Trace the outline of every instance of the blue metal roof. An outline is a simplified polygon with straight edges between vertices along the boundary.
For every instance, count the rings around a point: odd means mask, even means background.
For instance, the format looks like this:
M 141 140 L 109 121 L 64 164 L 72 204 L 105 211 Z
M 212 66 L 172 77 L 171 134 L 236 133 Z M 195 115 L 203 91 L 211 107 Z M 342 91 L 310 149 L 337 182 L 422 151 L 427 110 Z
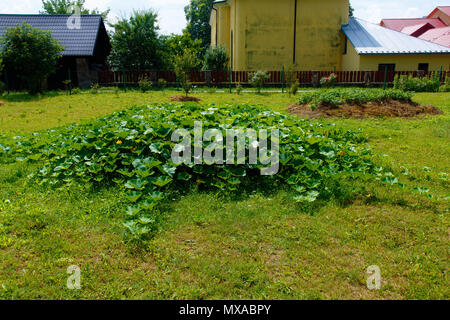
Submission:
M 100 28 L 103 23 L 101 15 L 81 15 L 81 29 L 68 29 L 67 22 L 70 15 L 18 15 L 0 14 L 0 38 L 8 28 L 15 27 L 25 22 L 38 29 L 51 31 L 53 38 L 59 41 L 59 43 L 66 48 L 62 53 L 63 56 L 93 56 L 96 42 Z
M 350 18 L 349 23 L 341 28 L 354 47 L 359 55 L 386 54 L 450 54 L 450 48 L 417 38 L 410 36 L 406 34 L 376 25 L 357 18 Z

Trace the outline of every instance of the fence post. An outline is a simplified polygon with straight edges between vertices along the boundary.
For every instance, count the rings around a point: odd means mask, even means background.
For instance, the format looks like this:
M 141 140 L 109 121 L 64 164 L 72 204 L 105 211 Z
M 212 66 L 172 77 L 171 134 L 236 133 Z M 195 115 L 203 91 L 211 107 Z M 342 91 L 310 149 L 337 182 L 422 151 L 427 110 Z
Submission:
M 230 66 L 228 70 L 229 72 L 228 71 L 229 77 L 229 91 L 231 95 L 232 92 L 232 73 L 231 68 Z
M 387 78 L 388 66 L 385 66 L 384 77 L 384 90 L 386 90 L 387 86 Z
M 284 93 L 285 85 L 285 73 L 284 64 L 282 67 L 282 93 Z

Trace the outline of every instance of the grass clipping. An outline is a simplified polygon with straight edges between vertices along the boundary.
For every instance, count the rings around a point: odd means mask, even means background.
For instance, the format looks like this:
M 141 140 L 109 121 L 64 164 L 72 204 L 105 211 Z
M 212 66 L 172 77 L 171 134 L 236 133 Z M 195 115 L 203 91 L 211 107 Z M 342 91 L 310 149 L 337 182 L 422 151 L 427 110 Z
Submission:
M 303 93 L 300 98 L 298 104 L 294 104 L 288 107 L 288 111 L 293 114 L 306 118 L 317 118 L 324 117 L 328 118 L 339 117 L 350 118 L 403 117 L 407 118 L 422 115 L 438 115 L 443 114 L 441 110 L 433 106 L 422 106 L 412 101 L 412 93 L 389 89 L 390 90 L 372 89 L 358 89 L 331 89 L 314 92 Z
M 179 195 L 192 189 L 218 193 L 226 198 L 258 191 L 268 192 L 288 188 L 292 194 L 293 201 L 308 205 L 320 200 L 339 198 L 342 193 L 342 181 L 349 179 L 375 179 L 377 167 L 372 163 L 373 156 L 360 137 L 353 132 L 336 129 L 333 125 L 325 126 L 291 118 L 281 114 L 254 106 L 242 105 L 217 107 L 186 104 L 157 104 L 146 107 L 134 107 L 86 124 L 78 124 L 17 138 L 14 145 L 0 147 L 7 156 L 18 161 L 28 161 L 41 163 L 40 169 L 28 177 L 35 183 L 68 189 L 72 184 L 96 186 L 100 188 L 108 186 L 117 188 L 123 199 L 126 235 L 129 240 L 141 240 L 150 238 L 159 232 L 161 218 L 163 214 L 161 204 L 165 201 L 171 201 Z M 274 176 L 261 176 L 261 169 L 266 166 L 259 164 L 250 164 L 248 149 L 245 153 L 244 164 L 199 164 L 174 164 L 171 155 L 177 143 L 172 141 L 171 134 L 178 129 L 185 129 L 194 137 L 194 123 L 201 120 L 204 133 L 209 129 L 220 130 L 225 138 L 225 130 L 247 129 L 262 130 L 279 129 L 279 172 Z M 202 146 L 204 151 L 211 145 L 211 141 L 203 141 Z M 195 139 L 191 139 L 192 150 L 195 145 Z

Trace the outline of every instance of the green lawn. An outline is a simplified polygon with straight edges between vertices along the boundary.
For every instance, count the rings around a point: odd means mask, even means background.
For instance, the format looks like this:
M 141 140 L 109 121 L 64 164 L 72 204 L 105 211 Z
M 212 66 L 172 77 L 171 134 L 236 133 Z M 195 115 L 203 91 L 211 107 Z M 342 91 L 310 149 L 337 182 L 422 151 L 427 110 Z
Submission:
M 26 176 L 38 166 L 22 163 L 0 164 L 0 299 L 330 299 L 450 299 L 448 272 L 450 265 L 448 207 L 450 160 L 450 93 L 417 94 L 414 98 L 417 102 L 439 106 L 445 115 L 417 119 L 317 120 L 325 123 L 334 122 L 339 127 L 360 130 L 376 153 L 380 164 L 390 168 L 409 186 L 429 189 L 432 198 L 395 187 L 388 187 L 374 183 L 367 186 L 367 194 L 343 203 L 324 203 L 313 210 L 303 210 L 283 191 L 267 196 L 255 193 L 236 200 L 225 200 L 211 193 L 191 192 L 179 200 L 166 204 L 164 229 L 145 249 L 125 244 L 122 237 L 123 200 L 116 189 L 87 190 L 81 187 L 60 191 L 26 183 Z M 0 139 L 9 139 L 13 136 L 91 119 L 131 106 L 166 101 L 177 92 L 169 91 L 139 92 L 66 95 L 53 92 L 36 99 L 20 93 L 0 98 L 7 103 L 0 107 Z M 204 104 L 253 103 L 283 112 L 297 99 L 281 93 L 252 94 L 198 93 Z M 382 288 L 378 291 L 369 291 L 366 286 L 366 268 L 378 264 L 382 273 Z M 81 290 L 74 291 L 66 289 L 67 269 L 71 265 L 81 266 Z

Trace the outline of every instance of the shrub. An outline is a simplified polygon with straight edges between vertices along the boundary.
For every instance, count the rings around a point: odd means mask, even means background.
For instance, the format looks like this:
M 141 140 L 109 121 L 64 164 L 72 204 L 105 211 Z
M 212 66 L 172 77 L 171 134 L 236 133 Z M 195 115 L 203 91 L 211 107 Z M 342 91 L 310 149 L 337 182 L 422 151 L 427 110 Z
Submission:
M 243 89 L 241 84 L 238 82 L 236 85 L 236 92 L 239 96 L 240 95 Z
M 151 89 L 153 84 L 152 83 L 148 78 L 147 76 L 143 76 L 139 78 L 138 85 L 141 92 L 145 93 Z
M 337 78 L 336 74 L 332 73 L 327 77 L 323 77 L 320 81 L 320 83 L 322 86 L 327 88 L 332 87 L 336 84 Z
M 160 78 L 159 80 L 158 78 L 158 82 L 157 84 L 160 89 L 165 89 L 167 86 L 167 81 L 164 79 Z
M 186 50 L 183 54 L 179 55 L 174 58 L 174 64 L 175 72 L 177 76 L 178 80 L 186 95 L 187 96 L 192 89 L 192 85 L 190 81 L 189 74 L 190 72 L 195 70 L 199 66 L 199 61 L 194 52 L 190 50 Z
M 215 47 L 212 47 L 207 50 L 204 59 L 204 64 L 203 69 L 206 70 L 217 71 L 221 71 L 226 70 L 230 59 L 225 47 L 219 46 Z
M 93 83 L 91 86 L 91 92 L 92 94 L 96 94 L 100 91 L 99 90 L 100 87 L 98 83 Z
M 297 78 L 297 74 L 294 70 L 293 68 L 289 69 L 285 72 L 285 79 L 287 87 L 287 90 L 289 94 L 290 95 L 294 94 L 294 96 L 297 92 L 299 87 L 299 83 Z
M 81 89 L 79 88 L 75 88 L 73 89 L 72 90 L 72 95 L 80 94 L 81 93 Z
M 117 96 L 118 96 L 120 92 L 120 88 L 118 86 L 114 86 L 112 89 L 114 94 Z
M 1 54 L 4 63 L 7 67 L 9 72 L 13 73 L 27 85 L 28 93 L 35 94 L 42 92 L 44 82 L 48 77 L 56 71 L 58 61 L 59 61 L 63 48 L 57 41 L 53 39 L 50 32 L 37 29 L 28 24 L 24 23 L 14 28 L 7 29 L 3 37 L 1 45 L 2 49 Z
M 300 85 L 298 81 L 298 80 L 296 81 L 291 85 L 289 89 L 289 93 L 290 95 L 294 95 L 294 97 L 297 93 Z
M 394 89 L 405 91 L 420 92 L 439 92 L 440 83 L 439 76 L 435 73 L 427 77 L 420 78 L 416 77 L 404 75 L 399 76 L 398 73 L 394 78 Z
M 131 239 L 145 239 L 155 234 L 159 230 L 158 220 L 161 215 L 160 204 L 191 188 L 196 188 L 222 193 L 223 195 L 249 193 L 260 188 L 267 191 L 285 188 L 291 190 L 293 200 L 302 203 L 309 203 L 335 196 L 329 188 L 330 184 L 339 184 L 348 179 L 374 179 L 374 168 L 371 151 L 361 144 L 361 140 L 354 132 L 323 128 L 322 124 L 307 122 L 254 106 L 244 105 L 206 108 L 201 106 L 186 105 L 182 106 L 169 104 L 159 105 L 155 104 L 147 107 L 134 107 L 85 124 L 77 124 L 16 140 L 10 151 L 12 158 L 25 157 L 30 161 L 41 161 L 43 166 L 28 177 L 37 183 L 57 186 L 67 186 L 76 183 L 98 186 L 116 186 L 122 196 L 126 221 L 124 225 Z M 173 164 L 171 155 L 176 143 L 172 141 L 171 136 L 175 129 L 184 128 L 192 135 L 194 130 L 188 123 L 203 121 L 203 131 L 218 128 L 220 123 L 229 123 L 228 129 L 251 128 L 257 132 L 262 129 L 270 131 L 274 128 L 280 129 L 279 172 L 272 176 L 261 176 L 261 165 L 249 165 L 249 156 L 245 155 L 244 164 L 233 164 L 201 165 Z M 192 138 L 189 147 L 195 146 L 196 142 Z M 211 145 L 205 141 L 203 147 Z
M 345 89 L 327 89 L 311 92 L 306 92 L 302 94 L 298 102 L 303 105 L 308 103 L 314 109 L 320 105 L 332 107 L 337 107 L 343 104 L 356 104 L 360 105 L 369 102 L 377 102 L 381 103 L 390 100 L 396 100 L 408 102 L 412 102 L 413 93 L 394 89 L 382 90 L 384 89 L 373 89 L 351 88 Z
M 450 76 L 446 76 L 445 82 L 444 85 L 441 86 L 439 90 L 441 92 L 450 92 Z
M 256 88 L 258 93 L 261 93 L 262 88 L 264 87 L 264 83 L 269 79 L 270 79 L 270 75 L 267 73 L 263 71 L 258 71 L 250 75 L 250 82 L 252 86 Z

